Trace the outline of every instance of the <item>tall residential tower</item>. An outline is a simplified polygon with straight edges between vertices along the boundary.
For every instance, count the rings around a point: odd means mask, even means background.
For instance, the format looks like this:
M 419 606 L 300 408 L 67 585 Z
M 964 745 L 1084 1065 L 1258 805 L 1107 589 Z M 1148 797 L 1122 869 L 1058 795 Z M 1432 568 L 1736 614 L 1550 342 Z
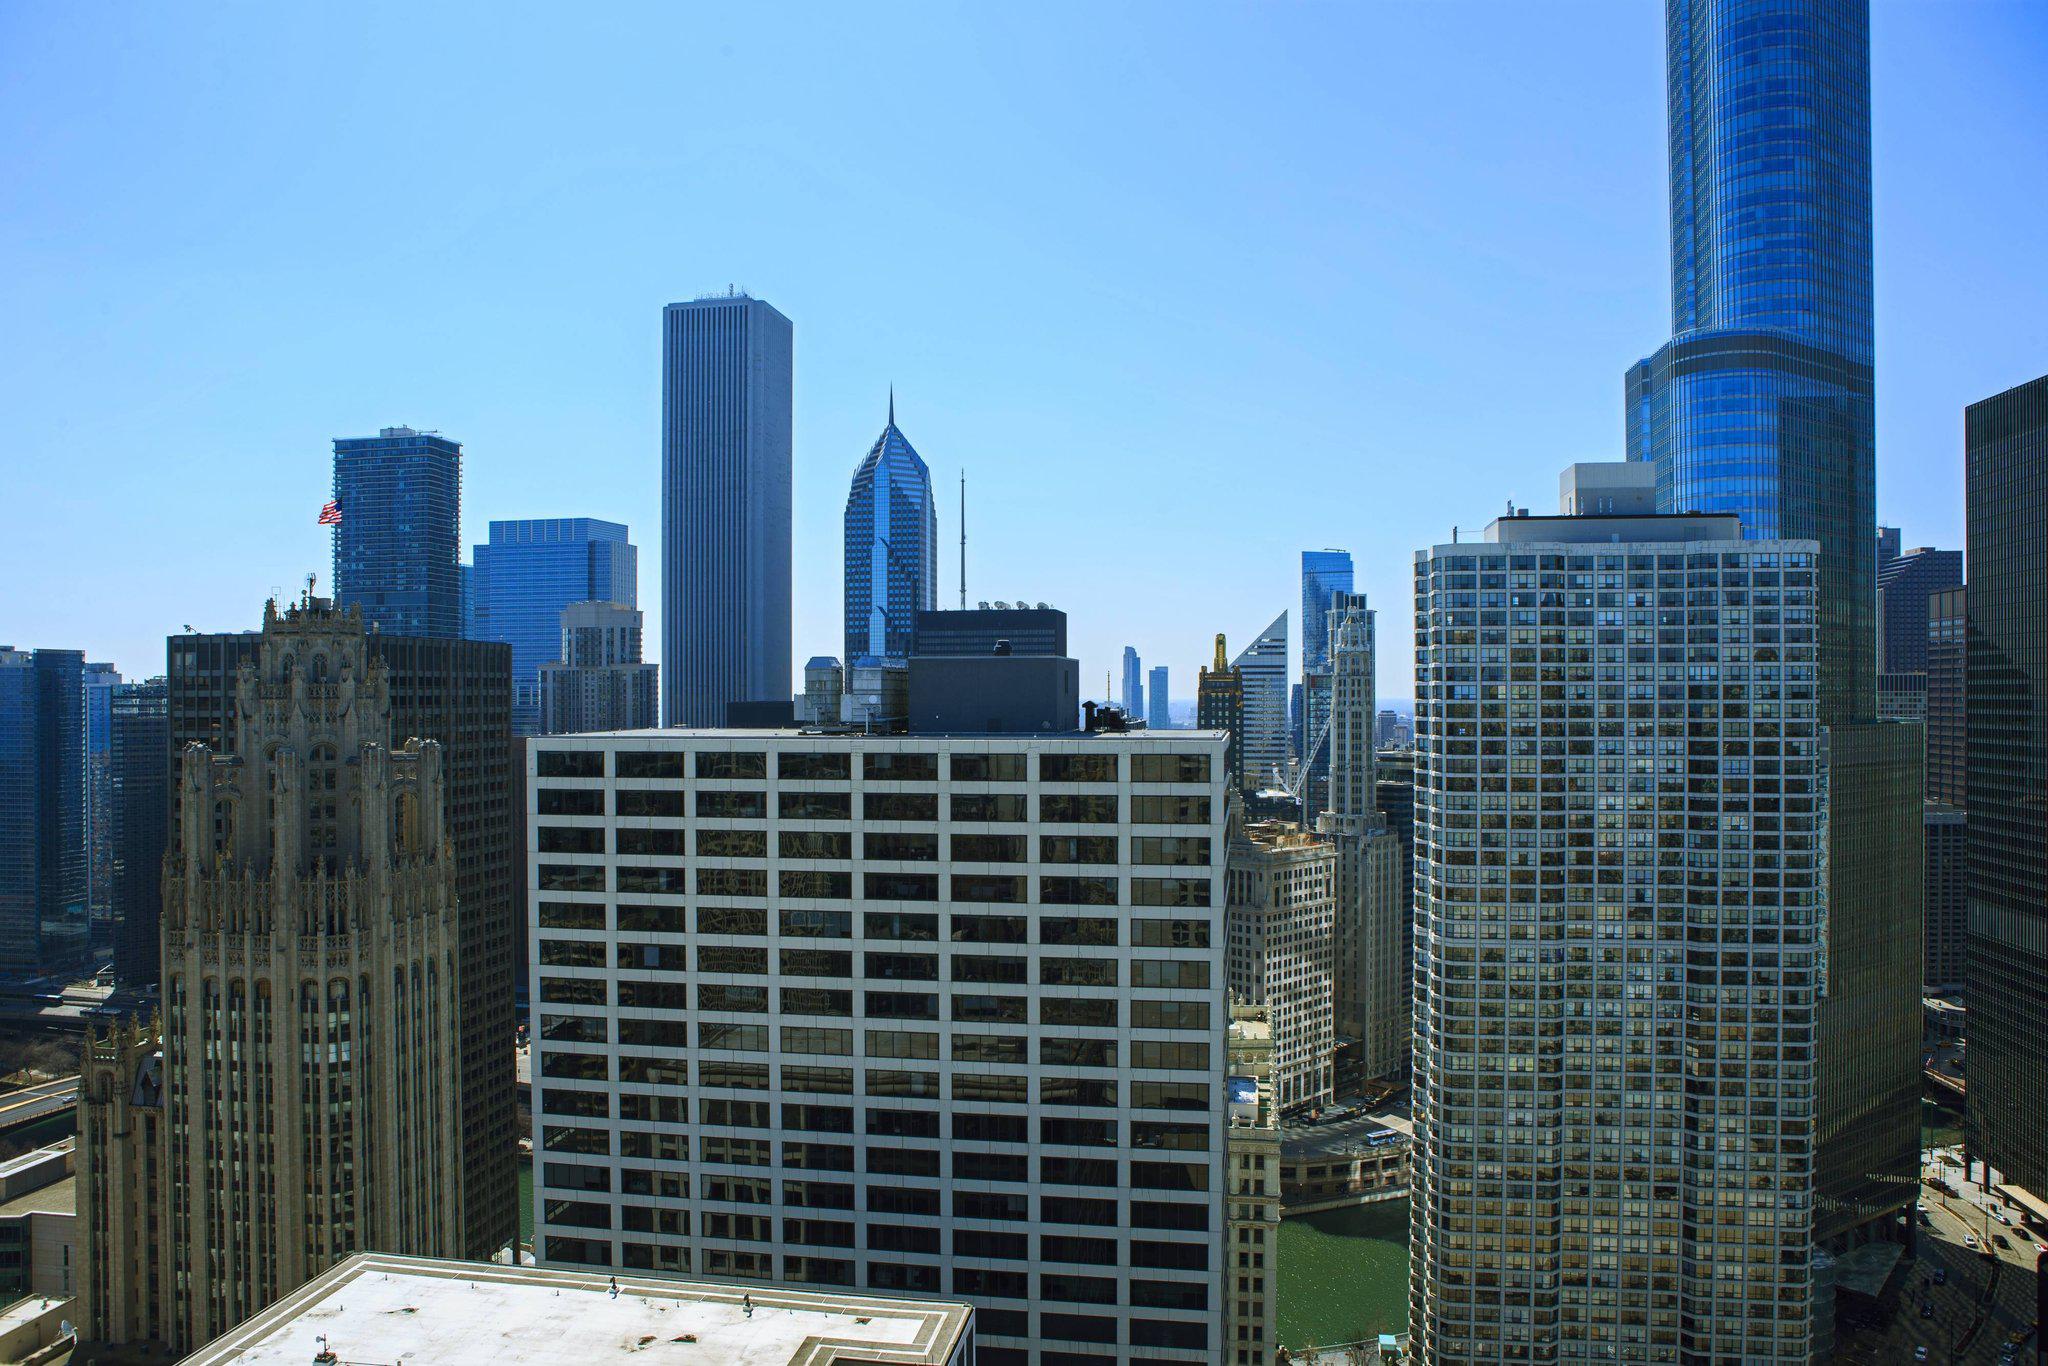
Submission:
M 462 579 L 459 544 L 462 447 L 434 433 L 401 426 L 382 429 L 376 437 L 336 439 L 333 444 L 333 496 L 341 511 L 333 536 L 333 576 L 336 605 L 360 608 L 366 628 L 384 633 L 431 637 L 459 637 L 463 630 Z

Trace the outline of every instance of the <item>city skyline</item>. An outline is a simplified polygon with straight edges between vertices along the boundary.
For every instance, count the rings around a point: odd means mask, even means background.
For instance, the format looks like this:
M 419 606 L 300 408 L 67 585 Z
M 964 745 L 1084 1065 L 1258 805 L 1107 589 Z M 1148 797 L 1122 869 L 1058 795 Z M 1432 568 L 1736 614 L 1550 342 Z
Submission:
M 1317 78 L 1259 119 L 1327 118 L 1343 129 L 1358 175 L 1420 186 L 1426 202 L 1382 226 L 1346 225 L 1352 261 L 1383 249 L 1421 277 L 1411 286 L 1364 264 L 1333 278 L 1322 264 L 1328 187 L 1269 227 L 1234 217 L 1166 245 L 1172 262 L 1265 232 L 1265 285 L 1304 310 L 1297 332 L 1247 320 L 1266 310 L 1227 291 L 1184 292 L 1119 237 L 1034 239 L 990 226 L 1011 192 L 971 179 L 944 222 L 976 232 L 975 263 L 1014 258 L 1025 284 L 978 275 L 975 307 L 930 302 L 970 264 L 945 255 L 912 269 L 932 240 L 915 228 L 898 243 L 864 230 L 840 246 L 753 229 L 695 229 L 682 256 L 644 241 L 636 208 L 618 256 L 588 286 L 548 285 L 511 315 L 486 274 L 545 271 L 559 246 L 478 217 L 493 207 L 464 170 L 450 186 L 463 210 L 398 272 L 442 317 L 427 349 L 390 329 L 391 295 L 330 299 L 357 266 L 401 250 L 380 226 L 288 298 L 333 316 L 331 335 L 270 344 L 263 302 L 186 298 L 171 284 L 98 320 L 96 273 L 130 229 L 120 214 L 80 235 L 111 186 L 38 168 L 1 236 L 27 265 L 18 292 L 23 334 L 85 375 L 119 366 L 135 410 L 84 401 L 77 378 L 8 340 L 27 497 L 50 513 L 0 554 L 0 572 L 24 573 L 91 529 L 159 551 L 162 571 L 144 579 L 125 554 L 18 608 L 14 644 L 76 647 L 136 678 L 161 672 L 161 637 L 181 624 L 238 625 L 249 593 L 327 575 L 326 535 L 312 520 L 325 495 L 327 439 L 397 420 L 459 434 L 466 447 L 465 546 L 497 519 L 580 513 L 646 526 L 658 475 L 658 362 L 646 310 L 735 278 L 794 318 L 806 341 L 796 392 L 795 661 L 836 638 L 843 455 L 872 439 L 872 395 L 891 379 L 919 393 L 919 432 L 950 462 L 932 471 L 941 487 L 969 471 L 969 599 L 1030 597 L 1072 609 L 1083 678 L 1096 678 L 1125 643 L 1191 677 L 1217 622 L 1263 620 L 1294 598 L 1294 560 L 1305 545 L 1351 544 L 1362 590 L 1390 602 L 1405 593 L 1406 551 L 1449 530 L 1437 483 L 1442 471 L 1540 505 L 1549 469 L 1621 451 L 1612 374 L 1668 328 L 1659 14 L 1619 5 L 1591 37 L 1546 33 L 1537 18 L 1491 9 L 1483 33 L 1458 32 L 1473 84 L 1526 54 L 1552 68 L 1540 149 L 1522 131 L 1475 143 L 1499 110 L 1485 98 L 1411 152 L 1377 102 L 1403 98 L 1404 77 L 1378 95 L 1334 94 Z M 1955 139 L 2022 169 L 2041 157 L 2017 130 L 2042 96 L 2021 84 L 2048 26 L 2022 9 L 1978 6 L 1965 27 L 1904 7 L 1874 16 L 1879 357 L 1879 519 L 1904 524 L 1909 544 L 1961 544 L 1960 408 L 2029 377 L 2048 310 L 2012 263 L 2038 254 L 2039 229 L 1993 186 L 1963 185 L 1940 145 Z M 1122 539 L 1076 536 L 1070 564 L 1036 568 L 1037 524 L 1067 517 L 1086 469 L 1169 448 L 1175 458 L 1142 457 L 1167 505 Z M 898 148 L 905 172 L 814 185 L 783 124 L 759 133 L 782 200 L 910 192 L 927 201 L 944 138 L 889 143 L 898 105 L 861 113 L 862 134 Z M 190 539 L 143 530 L 143 520 L 200 515 L 165 448 L 217 461 L 257 529 L 245 566 L 211 566 Z M 1225 511 L 1200 490 L 1253 435 L 1298 451 L 1336 479 L 1344 514 L 1305 518 L 1287 488 L 1243 488 L 1250 505 Z M 218 252 L 232 246 L 266 284 L 290 284 L 288 238 L 199 244 L 199 205 L 172 200 L 172 222 L 142 252 L 153 274 L 176 280 L 238 268 Z M 1080 284 L 1116 308 L 1114 338 L 1177 332 L 1143 365 L 1061 349 L 1066 303 L 1041 283 L 1079 257 L 1091 260 Z M 1416 244 L 1485 183 L 1511 156 L 1538 161 L 1543 179 L 1510 181 L 1535 237 L 1454 215 L 1460 271 L 1476 256 L 1486 291 Z M 84 35 L 58 15 L 11 15 L 20 78 L 2 101 L 34 100 L 58 118 L 80 97 L 44 86 Z M 1089 586 L 1126 559 L 1165 612 L 1148 615 L 1143 635 L 1081 604 Z M 1209 525 L 1241 539 L 1192 592 L 1166 592 L 1172 538 Z M 908 304 L 877 312 L 832 278 L 854 249 L 891 268 Z M 639 188 L 612 163 L 551 143 L 564 161 L 534 193 L 571 178 L 608 203 Z M 1499 419 L 1454 401 L 1472 362 L 1515 347 Z M 1362 38 L 1450 43 L 1438 10 L 1334 21 Z M 164 130 L 167 165 L 205 183 L 205 131 L 233 102 Z M 1309 26 L 1281 25 L 1249 53 L 1259 73 L 1290 61 L 1322 74 Z M 1218 63 L 1237 26 L 1219 15 L 1176 39 L 1175 57 Z M 1303 395 L 1381 368 L 1379 334 L 1402 338 L 1397 390 L 1372 382 L 1340 397 Z M 1405 695 L 1409 630 L 1398 620 L 1382 632 L 1381 696 Z M 1207 191 L 1147 179 L 1133 212 L 1207 209 Z M 1472 333 L 1465 357 L 1413 311 L 1427 288 L 1451 291 L 1448 328 Z M 927 48 L 978 52 L 1000 20 L 982 17 L 925 37 Z M 175 361 L 131 375 L 130 345 L 155 355 L 169 312 L 183 324 Z M 940 496 L 941 581 L 957 584 L 958 504 Z M 253 41 L 201 25 L 162 34 L 158 52 Z M 1067 171 L 1033 156 L 1021 170 L 1099 192 L 1093 159 Z M 1539 359 L 1521 354 L 1519 335 L 1537 319 L 1565 330 Z M 1937 100 L 1950 115 L 1939 135 L 1903 117 L 1906 101 Z M 106 74 L 146 95 L 160 79 L 119 58 Z M 1226 157 L 1215 193 L 1267 190 Z M 648 584 L 649 659 L 661 656 L 659 592 Z M 1224 369 L 1243 366 L 1228 388 L 1258 396 L 1211 408 Z M 1125 119 L 1120 96 L 1064 118 Z M 115 508 L 95 496 L 109 472 L 133 493 Z M 483 237 L 479 261 L 450 272 L 464 235 Z M 78 112 L 79 137 L 90 146 L 111 114 Z M 437 145 L 486 135 L 460 122 L 432 130 Z M 1343 344 L 1303 366 L 1303 345 L 1335 336 Z M 858 42 L 900 47 L 886 22 Z M 426 167 L 401 158 L 393 173 L 409 185 Z M 728 46 L 748 52 L 759 37 L 740 28 Z M 794 39 L 797 66 L 824 60 Z M 324 151 L 305 174 L 336 172 Z M 617 157 L 657 155 L 632 142 Z

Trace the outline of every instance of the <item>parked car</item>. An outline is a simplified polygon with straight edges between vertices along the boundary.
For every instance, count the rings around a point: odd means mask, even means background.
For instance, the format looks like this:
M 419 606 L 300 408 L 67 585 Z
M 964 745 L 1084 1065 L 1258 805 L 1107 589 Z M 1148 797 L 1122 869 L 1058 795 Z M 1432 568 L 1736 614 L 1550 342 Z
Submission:
M 1933 1274 L 1933 1280 L 1936 1285 L 1942 1285 L 1946 1283 L 1947 1279 L 1947 1272 L 1945 1267 L 1936 1267 Z

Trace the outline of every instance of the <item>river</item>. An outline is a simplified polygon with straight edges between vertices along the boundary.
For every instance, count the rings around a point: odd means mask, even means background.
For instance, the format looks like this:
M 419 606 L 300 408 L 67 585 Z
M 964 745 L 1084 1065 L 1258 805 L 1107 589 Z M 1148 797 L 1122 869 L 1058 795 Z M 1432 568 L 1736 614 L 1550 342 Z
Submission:
M 1380 1333 L 1406 1331 L 1409 1203 L 1402 1199 L 1284 1218 L 1279 1231 L 1276 1278 L 1279 1341 L 1288 1348 L 1372 1340 Z

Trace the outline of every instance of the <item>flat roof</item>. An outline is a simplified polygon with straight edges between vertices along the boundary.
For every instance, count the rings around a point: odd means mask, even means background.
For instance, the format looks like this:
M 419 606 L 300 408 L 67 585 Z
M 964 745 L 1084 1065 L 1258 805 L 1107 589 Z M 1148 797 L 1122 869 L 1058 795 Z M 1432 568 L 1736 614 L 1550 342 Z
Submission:
M 942 1366 L 971 1332 L 972 1310 L 965 1304 L 748 1284 L 694 1281 L 416 1258 L 367 1253 L 350 1257 L 265 1311 L 185 1359 L 185 1366 L 224 1366 L 228 1363 L 305 1366 L 320 1349 L 320 1337 L 343 1362 L 421 1362 L 438 1366 L 643 1360 L 685 1366 L 816 1366 L 856 1362 Z
M 36 1213 L 43 1213 L 71 1215 L 76 1213 L 76 1196 L 77 1178 L 75 1174 L 66 1174 L 59 1180 L 26 1192 L 0 1205 L 0 1218 Z
M 843 741 L 859 743 L 964 740 L 1009 744 L 1025 741 L 1068 740 L 1174 741 L 1227 739 L 1228 732 L 1220 729 L 1133 729 L 1121 731 L 1069 731 L 967 732 L 929 731 L 869 733 L 851 729 L 780 728 L 654 728 L 585 732 L 532 738 L 536 741 L 649 739 L 745 741 Z

